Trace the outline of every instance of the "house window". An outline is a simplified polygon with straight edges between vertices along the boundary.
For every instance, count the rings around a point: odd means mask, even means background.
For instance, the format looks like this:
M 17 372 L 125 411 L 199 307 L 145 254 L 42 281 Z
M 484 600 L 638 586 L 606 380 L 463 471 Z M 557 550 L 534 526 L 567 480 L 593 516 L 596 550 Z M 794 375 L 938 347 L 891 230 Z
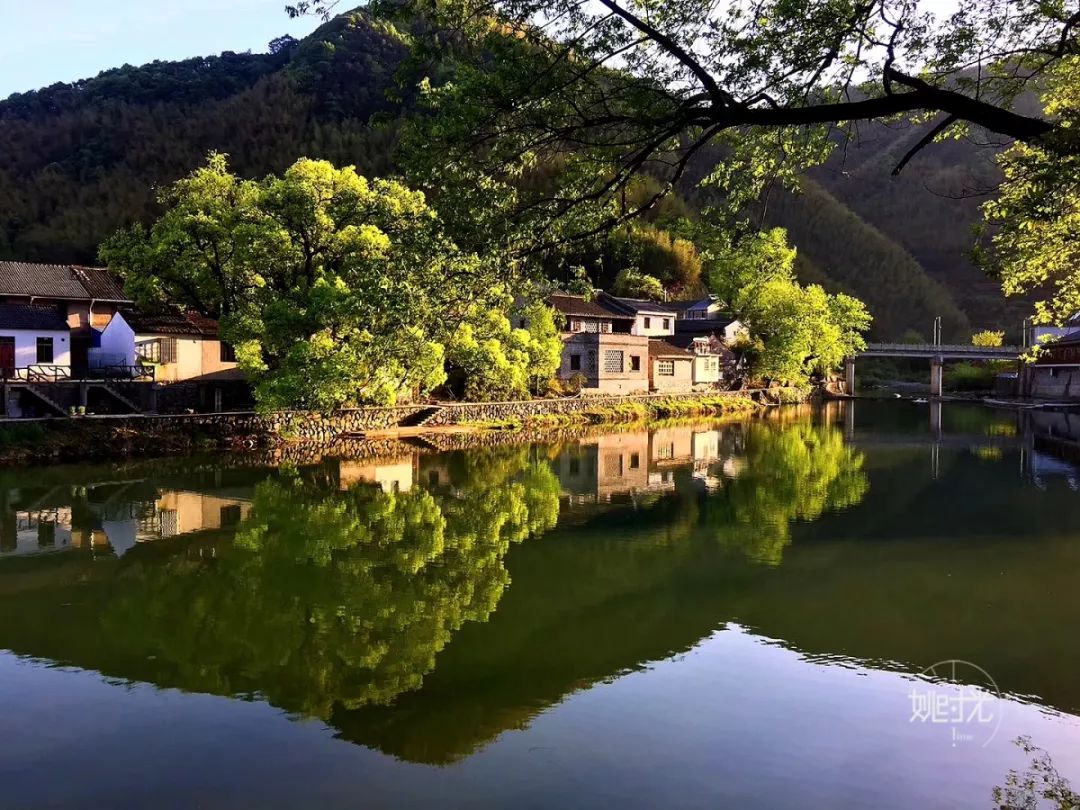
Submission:
M 220 506 L 219 515 L 220 526 L 224 528 L 237 525 L 241 522 L 242 516 L 241 508 L 240 504 L 229 504 L 231 505 Z
M 227 363 L 236 362 L 236 356 L 234 347 L 223 341 L 220 344 L 220 362 Z
M 579 371 L 581 368 L 581 354 L 570 354 L 570 371 Z
M 38 337 L 37 340 L 36 362 L 39 364 L 52 364 L 54 359 L 53 337 Z
M 674 360 L 658 360 L 658 374 L 662 376 L 674 376 Z
M 136 352 L 139 358 L 148 363 L 158 364 L 175 363 L 177 355 L 177 344 L 175 338 L 159 338 L 142 342 L 136 345 Z
M 609 321 L 603 321 L 601 324 L 601 332 L 606 333 L 612 333 L 612 323 Z
M 576 319 L 571 321 L 571 331 L 578 332 L 582 331 L 582 322 Z
M 664 445 L 657 445 L 657 459 L 662 460 L 669 460 L 675 458 L 674 447 L 674 442 Z
M 630 358 L 630 367 L 631 371 L 638 372 L 641 370 L 641 360 L 640 356 L 632 355 Z
M 597 371 L 597 354 L 595 350 L 589 350 L 587 353 L 587 362 L 586 369 L 593 372 Z
M 645 329 L 649 329 L 651 326 L 651 319 L 648 315 L 643 318 L 643 325 Z
M 600 323 L 594 320 L 584 321 L 584 331 L 588 333 L 598 333 L 600 330 Z
M 569 462 L 569 475 L 572 477 L 578 477 L 580 474 L 580 459 L 576 457 L 572 457 Z
M 663 326 L 663 329 L 668 330 L 670 327 L 670 319 L 668 318 L 664 318 L 662 322 Z
M 624 352 L 617 350 L 606 350 L 604 357 L 604 369 L 605 373 L 622 373 L 624 369 Z
M 630 469 L 638 469 L 640 466 L 640 457 L 638 453 L 631 453 L 629 461 L 629 465 Z

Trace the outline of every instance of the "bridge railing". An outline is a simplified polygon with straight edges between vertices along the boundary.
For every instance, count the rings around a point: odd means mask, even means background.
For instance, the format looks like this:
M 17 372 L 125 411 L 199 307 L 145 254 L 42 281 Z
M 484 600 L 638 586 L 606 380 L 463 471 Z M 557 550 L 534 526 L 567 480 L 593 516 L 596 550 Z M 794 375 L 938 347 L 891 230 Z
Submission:
M 1016 346 L 1000 346 L 996 347 L 976 346 L 969 344 L 936 344 L 886 343 L 870 343 L 862 353 L 887 352 L 968 354 L 986 355 L 1017 356 L 1023 352 L 1023 348 Z

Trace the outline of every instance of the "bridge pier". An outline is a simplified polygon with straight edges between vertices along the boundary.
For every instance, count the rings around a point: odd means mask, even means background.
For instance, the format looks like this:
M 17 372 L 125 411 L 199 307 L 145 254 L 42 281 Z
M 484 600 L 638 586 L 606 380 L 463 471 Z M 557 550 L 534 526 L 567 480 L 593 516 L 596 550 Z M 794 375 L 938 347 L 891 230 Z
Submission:
M 931 359 L 930 372 L 930 395 L 933 397 L 941 397 L 943 394 L 943 359 L 940 357 L 935 357 Z
M 855 357 L 848 357 L 844 359 L 844 379 L 845 393 L 851 397 L 855 394 Z

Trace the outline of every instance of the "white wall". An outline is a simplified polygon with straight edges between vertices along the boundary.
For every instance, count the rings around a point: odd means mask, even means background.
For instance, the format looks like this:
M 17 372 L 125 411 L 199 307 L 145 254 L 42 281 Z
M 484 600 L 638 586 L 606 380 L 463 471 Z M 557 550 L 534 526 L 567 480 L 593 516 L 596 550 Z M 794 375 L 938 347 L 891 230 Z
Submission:
M 135 366 L 135 336 L 133 330 L 120 313 L 116 313 L 101 333 L 100 348 L 91 349 L 89 353 L 91 367 L 96 367 L 104 365 L 116 365 Z
M 632 333 L 637 335 L 652 336 L 660 336 L 673 335 L 676 316 L 672 313 L 637 313 Z M 666 318 L 668 325 L 665 329 L 663 323 Z M 649 326 L 644 325 L 647 317 L 649 321 Z
M 15 337 L 15 368 L 24 368 L 37 365 L 37 337 L 53 337 L 53 362 L 45 365 L 70 367 L 70 338 L 68 330 L 60 331 L 14 330 L 0 327 L 0 337 Z

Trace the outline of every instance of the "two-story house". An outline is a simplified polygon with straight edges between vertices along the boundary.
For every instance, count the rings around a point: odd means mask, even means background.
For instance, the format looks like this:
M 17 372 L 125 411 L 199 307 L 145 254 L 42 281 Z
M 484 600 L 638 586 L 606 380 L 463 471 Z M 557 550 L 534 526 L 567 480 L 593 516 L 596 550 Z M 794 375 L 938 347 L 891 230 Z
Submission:
M 587 300 L 582 296 L 555 293 L 546 300 L 563 319 L 563 351 L 559 377 L 568 380 L 579 376 L 583 381 L 582 389 L 597 393 L 645 393 L 649 387 L 648 365 L 649 353 L 649 340 L 646 336 L 634 334 L 635 316 L 603 306 L 599 300 Z
M 120 309 L 131 304 L 119 280 L 103 269 L 77 266 L 1 261 L 0 266 L 0 303 L 34 308 L 39 315 L 46 309 L 56 313 L 67 323 L 67 343 L 62 352 L 57 344 L 53 346 L 52 361 L 46 362 L 49 352 L 43 349 L 34 353 L 35 365 L 60 367 L 62 357 L 72 378 L 87 377 L 91 363 L 92 352 L 100 343 L 100 336 Z M 17 338 L 11 323 L 4 323 L 10 315 L 0 312 L 0 339 L 0 365 L 6 365 L 10 351 L 6 347 L 17 342 L 19 337 L 38 346 L 40 337 L 42 346 L 55 328 L 55 318 L 39 318 L 43 326 L 39 334 L 28 334 L 25 327 Z M 29 354 L 14 349 L 17 363 L 25 362 Z M 24 326 L 29 322 L 24 309 L 17 317 Z

